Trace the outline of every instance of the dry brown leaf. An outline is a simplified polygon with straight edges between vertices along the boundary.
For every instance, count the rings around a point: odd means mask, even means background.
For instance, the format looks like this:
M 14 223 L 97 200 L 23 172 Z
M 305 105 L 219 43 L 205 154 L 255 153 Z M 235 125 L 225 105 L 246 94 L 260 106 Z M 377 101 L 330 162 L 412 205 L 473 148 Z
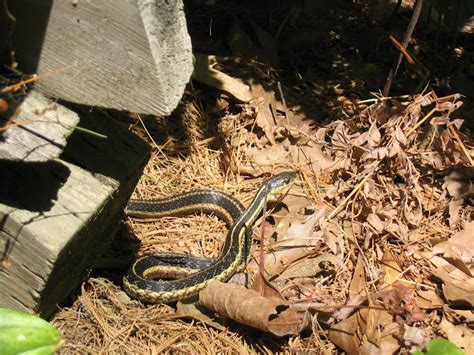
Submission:
M 304 223 L 296 222 L 293 223 L 279 241 L 277 247 L 282 249 L 265 255 L 264 263 L 266 275 L 272 276 L 280 274 L 285 269 L 293 262 L 315 253 L 315 246 L 319 244 L 321 239 L 321 233 L 314 232 L 315 227 L 319 221 L 325 214 L 325 210 L 322 209 L 308 218 Z M 259 268 L 253 260 L 249 266 L 254 269 Z
M 393 322 L 393 318 L 387 311 L 372 309 L 361 309 L 350 317 L 332 327 L 329 332 L 329 339 L 349 354 L 358 354 L 367 352 L 379 354 L 393 354 L 399 349 L 400 345 L 398 339 L 401 333 L 401 326 Z
M 261 84 L 257 83 L 251 83 L 251 90 L 256 103 L 258 107 L 257 112 L 257 116 L 255 120 L 255 124 L 262 129 L 266 137 L 271 144 L 275 144 L 275 137 L 274 137 L 276 122 L 276 109 L 275 111 L 276 104 L 275 93 L 272 91 L 265 90 Z
M 443 293 L 445 297 L 451 304 L 468 305 L 473 308 L 474 304 L 474 278 L 469 276 L 439 256 L 434 256 L 429 259 L 436 267 L 435 269 L 431 271 L 434 275 L 443 281 Z
M 347 123 L 343 121 L 338 121 L 333 123 L 334 125 L 338 124 L 335 128 L 331 137 L 331 142 L 335 150 L 348 151 L 350 148 L 350 143 L 358 137 L 360 136 L 360 133 L 352 133 L 351 135 L 350 129 Z M 368 139 L 364 139 L 364 141 L 366 140 Z
M 392 286 L 399 281 L 403 272 L 402 268 L 397 261 L 393 253 L 388 249 L 386 249 L 383 256 L 383 262 L 381 268 L 384 273 L 384 281 L 388 286 Z
M 279 275 L 277 279 L 287 279 L 303 277 L 312 277 L 317 275 L 322 272 L 328 273 L 332 273 L 339 272 L 343 269 L 343 262 L 340 257 L 336 256 L 332 254 L 325 254 L 312 258 L 306 258 L 300 262 L 296 262 L 291 265 Z
M 220 315 L 263 331 L 270 332 L 278 336 L 293 335 L 299 334 L 303 330 L 304 326 L 305 313 L 293 310 L 283 301 L 279 298 L 273 297 L 267 298 L 259 295 L 256 291 L 247 289 L 241 286 L 233 285 L 217 282 L 212 282 L 207 288 L 201 291 L 199 304 L 203 305 L 216 312 Z
M 408 141 L 406 136 L 402 129 L 398 126 L 396 126 L 395 132 L 395 136 L 398 142 L 403 145 L 407 145 Z M 396 144 L 397 147 L 400 148 L 399 144 Z
M 361 309 L 348 318 L 332 327 L 329 332 L 329 339 L 349 354 L 357 354 L 369 352 L 375 354 L 393 354 L 399 349 L 400 345 L 397 339 L 401 333 L 401 326 L 392 321 L 393 317 L 388 312 L 374 309 Z
M 241 82 L 241 81 L 213 68 L 211 62 L 215 61 L 215 57 L 206 55 L 196 54 L 196 62 L 194 68 L 193 78 L 198 81 L 221 90 L 235 99 L 241 102 L 248 102 L 253 98 L 249 87 Z
M 331 324 L 335 322 L 339 322 L 347 318 L 362 304 L 367 302 L 368 298 L 364 295 L 356 294 L 358 295 L 351 295 L 348 300 L 346 306 L 339 309 L 334 312 L 329 319 L 327 323 Z
M 350 287 L 349 289 L 352 294 L 360 294 L 365 290 L 366 274 L 364 263 L 364 259 L 362 255 L 359 255 L 357 261 L 357 262 L 351 282 Z
M 384 223 L 377 213 L 370 213 L 367 218 L 367 223 L 368 223 L 377 231 L 375 232 L 381 233 L 387 225 L 388 224 Z
M 243 167 L 239 167 L 239 171 L 242 169 L 248 169 L 252 168 L 254 170 L 253 175 L 257 176 L 259 174 L 280 172 L 275 167 L 281 166 L 282 163 L 289 164 L 295 164 L 317 172 L 323 171 L 328 172 L 338 169 L 342 164 L 340 161 L 334 160 L 323 153 L 320 146 L 313 142 L 309 142 L 305 145 L 300 146 L 291 144 L 287 139 L 264 149 L 256 147 L 245 148 L 245 154 L 248 160 L 243 163 Z
M 368 143 L 369 147 L 376 147 L 380 142 L 382 137 L 378 128 L 376 122 L 373 122 L 368 132 L 369 136 Z
M 449 205 L 448 213 L 449 211 L 449 225 L 451 229 L 455 229 L 460 221 L 460 213 L 464 203 L 465 202 L 461 199 L 455 199 L 450 201 L 448 207 Z
M 226 329 L 221 323 L 219 323 L 207 308 L 197 305 L 197 297 L 192 298 L 178 301 L 176 307 L 176 315 L 180 317 L 189 318 L 196 320 L 220 330 Z
M 395 314 L 398 323 L 404 323 L 411 324 L 415 322 L 423 321 L 426 317 L 426 315 L 424 311 L 418 307 L 413 289 L 405 287 L 402 283 L 398 282 L 395 287 L 391 287 L 379 292 L 378 296 L 383 302 L 385 309 Z
M 401 326 L 393 321 L 393 317 L 389 312 L 378 309 L 368 309 L 364 308 L 358 310 L 348 318 L 334 325 L 329 332 L 329 338 L 337 345 L 349 354 L 357 354 L 364 352 L 391 354 L 396 352 L 400 346 L 398 339 L 401 333 Z M 350 291 L 357 295 L 361 296 L 365 289 L 366 276 L 364 264 L 362 256 L 359 256 L 350 286 Z
M 335 344 L 349 354 L 358 354 L 359 346 L 361 343 L 360 333 L 365 331 L 366 326 L 364 320 L 366 315 L 369 310 L 367 309 L 362 309 L 357 311 L 351 316 L 336 324 L 329 329 L 329 339 Z M 359 255 L 349 290 L 353 293 L 351 294 L 359 295 L 364 290 L 365 276 L 365 272 L 363 258 Z
M 362 314 L 369 311 L 366 309 L 362 309 L 354 314 L 348 318 L 338 323 L 329 329 L 329 339 L 336 345 L 350 355 L 354 354 L 355 355 L 360 353 L 359 350 L 360 340 L 357 333 L 359 331 L 363 332 L 365 329 L 365 325 L 363 321 Z
M 436 244 L 433 248 L 433 254 L 443 256 L 444 259 L 456 267 L 469 276 L 473 277 L 474 265 L 474 221 L 466 223 L 464 229 L 458 232 L 448 239 L 447 241 Z
M 393 318 L 391 314 L 383 310 L 362 308 L 358 310 L 348 318 L 334 325 L 329 332 L 329 338 L 337 345 L 349 354 L 358 354 L 362 352 L 389 354 L 395 353 L 400 347 L 398 340 L 401 330 L 400 325 L 393 322 Z M 359 256 L 350 289 L 351 291 L 360 293 L 364 291 L 365 277 L 363 258 Z
M 404 325 L 404 329 L 405 331 L 403 337 L 404 345 L 409 347 L 416 346 L 418 350 L 424 348 L 429 338 L 429 334 L 427 334 L 427 330 L 418 327 L 408 326 L 409 325 Z
M 454 344 L 463 350 L 465 354 L 474 354 L 474 334 L 471 329 L 464 325 L 454 325 L 445 318 L 444 317 L 439 326 L 441 330 L 445 333 L 448 339 Z
M 451 304 L 458 305 L 467 305 L 474 308 L 474 280 L 470 279 L 468 283 L 464 283 L 459 281 L 446 281 L 443 289 L 443 293 L 446 298 Z
M 276 226 L 275 230 L 280 240 L 282 235 L 284 235 L 292 223 L 296 220 L 302 219 L 311 214 L 317 207 L 314 206 L 312 201 L 308 195 L 298 195 L 294 194 L 290 191 L 281 202 L 281 207 L 285 207 L 277 210 L 272 215 Z
M 474 167 L 457 166 L 450 174 L 444 177 L 445 184 L 444 185 L 449 194 L 456 199 L 460 199 L 468 197 L 474 195 L 474 186 L 473 182 L 474 176 Z
M 419 308 L 424 309 L 437 309 L 442 308 L 443 304 L 443 303 L 438 295 L 435 291 L 430 289 L 431 290 L 417 290 L 416 292 L 417 296 L 416 300 L 416 304 Z
M 328 247 L 333 254 L 338 255 L 343 255 L 346 253 L 345 246 L 345 242 L 348 240 L 354 240 L 355 236 L 360 232 L 360 225 L 353 225 L 349 220 L 343 221 L 335 220 L 333 219 L 329 220 L 325 219 L 320 222 L 321 228 L 323 232 L 323 238 L 324 242 Z
M 271 284 L 266 280 L 260 272 L 258 272 L 255 279 L 255 282 L 252 284 L 251 289 L 255 291 L 260 295 L 267 298 L 272 298 L 270 297 L 278 298 L 283 301 L 285 300 L 285 299 L 277 289 Z
M 466 310 L 451 308 L 450 310 L 460 316 L 465 319 L 466 322 L 474 323 L 474 310 Z
M 265 229 L 265 235 L 274 235 L 276 238 L 276 242 L 273 246 L 277 249 L 279 248 L 279 242 L 281 242 L 292 223 L 297 220 L 302 220 L 312 213 L 313 213 L 316 208 L 308 196 L 295 193 L 291 190 L 285 195 L 283 199 L 276 202 L 271 201 L 270 205 L 272 218 L 274 222 L 268 225 L 269 229 Z M 266 224 L 264 228 L 268 228 Z
M 379 354 L 393 354 L 401 347 L 398 339 L 402 332 L 401 326 L 393 321 L 393 316 L 388 312 L 376 309 L 370 309 L 367 313 L 367 317 L 365 320 L 366 324 L 366 329 L 365 338 L 363 344 L 369 342 L 377 347 Z

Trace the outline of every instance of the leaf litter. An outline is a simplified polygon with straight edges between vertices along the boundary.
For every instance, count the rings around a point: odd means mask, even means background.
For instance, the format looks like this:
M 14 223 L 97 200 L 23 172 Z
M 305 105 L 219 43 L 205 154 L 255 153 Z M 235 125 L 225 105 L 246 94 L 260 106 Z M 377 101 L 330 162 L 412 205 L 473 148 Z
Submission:
M 220 97 L 219 107 L 224 107 L 217 136 L 209 138 L 195 130 L 182 137 L 171 129 L 164 138 L 162 124 L 130 117 L 130 128 L 147 139 L 154 137 L 155 151 L 135 192 L 138 197 L 156 198 L 195 188 L 214 188 L 230 193 L 247 205 L 267 175 L 287 170 L 299 171 L 299 179 L 281 200 L 270 205 L 263 235 L 266 240 L 262 266 L 259 258 L 258 241 L 262 237 L 260 228 L 255 228 L 253 254 L 245 279 L 252 281 L 263 275 L 281 297 L 268 296 L 240 285 L 214 284 L 201 293 L 200 307 L 178 305 L 179 312 L 171 305 L 145 305 L 129 298 L 120 288 L 120 276 L 95 276 L 87 280 L 73 305 L 60 311 L 53 322 L 64 332 L 67 342 L 62 351 L 145 352 L 175 351 L 192 352 L 266 352 L 297 349 L 335 351 L 340 348 L 350 355 L 364 352 L 385 354 L 422 349 L 431 337 L 444 336 L 465 351 L 472 349 L 473 295 L 474 288 L 472 247 L 474 235 L 472 196 L 474 145 L 471 139 L 459 131 L 463 122 L 452 113 L 463 104 L 459 95 L 440 98 L 432 91 L 409 98 L 373 101 L 371 105 L 360 104 L 349 117 L 318 126 L 290 110 L 284 112 L 275 97 L 256 84 L 251 84 L 254 100 L 237 106 L 237 112 L 226 109 L 225 96 Z M 217 258 L 226 227 L 214 217 L 197 215 L 186 218 L 165 218 L 158 220 L 126 220 L 128 227 L 115 241 L 120 248 L 134 240 L 135 256 L 154 250 Z M 264 107 L 258 101 L 262 98 L 275 104 L 273 108 Z M 199 309 L 204 304 L 213 310 L 204 317 Z M 198 103 L 191 112 L 200 110 Z M 218 139 L 221 146 L 212 146 Z

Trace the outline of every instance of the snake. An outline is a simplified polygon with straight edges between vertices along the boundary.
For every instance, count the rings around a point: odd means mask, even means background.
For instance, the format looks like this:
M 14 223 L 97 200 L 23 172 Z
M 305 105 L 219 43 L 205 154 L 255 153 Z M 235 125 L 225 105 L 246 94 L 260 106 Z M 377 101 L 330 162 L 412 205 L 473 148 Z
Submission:
M 246 208 L 234 197 L 218 190 L 194 190 L 162 199 L 145 200 L 141 199 L 132 199 L 127 203 L 125 212 L 128 216 L 142 218 L 157 218 L 167 216 L 179 216 L 200 212 L 210 214 L 214 214 L 228 225 L 229 229 L 220 256 L 216 259 L 212 259 L 169 253 L 149 254 L 137 259 L 123 277 L 123 285 L 126 292 L 132 297 L 148 303 L 168 303 L 190 297 L 197 294 L 213 281 L 226 281 L 235 273 L 245 266 L 249 259 L 253 235 L 252 226 L 264 209 L 267 201 L 275 199 L 278 194 L 282 192 L 293 183 L 297 175 L 296 171 L 289 171 L 280 173 L 271 177 L 260 186 L 249 206 Z M 171 279 L 180 275 L 179 279 Z

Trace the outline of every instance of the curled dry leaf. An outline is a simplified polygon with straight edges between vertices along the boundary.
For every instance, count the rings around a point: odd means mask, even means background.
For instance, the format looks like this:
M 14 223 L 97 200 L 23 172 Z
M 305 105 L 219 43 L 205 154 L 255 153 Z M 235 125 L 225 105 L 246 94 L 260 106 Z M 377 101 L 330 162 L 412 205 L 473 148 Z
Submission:
M 180 317 L 193 319 L 201 322 L 207 325 L 220 330 L 225 330 L 224 326 L 211 314 L 207 308 L 200 306 L 196 304 L 197 296 L 192 298 L 178 301 L 177 304 L 176 315 Z
M 450 304 L 457 305 L 466 305 L 472 307 L 474 306 L 474 278 L 469 276 L 439 256 L 434 256 L 429 259 L 435 265 L 435 269 L 431 270 L 432 274 L 443 281 L 443 294 Z
M 451 112 L 458 109 L 463 103 L 461 102 L 463 101 L 458 101 L 461 99 L 461 95 L 457 93 L 453 95 L 453 101 L 449 100 L 439 100 L 436 104 L 436 109 L 439 111 L 447 111 Z
M 473 267 L 472 260 L 474 256 L 474 235 L 472 232 L 474 228 L 474 222 L 468 222 L 463 230 L 458 232 L 446 241 L 439 243 L 434 246 L 429 260 L 435 267 L 431 272 L 444 283 L 443 288 L 443 293 L 445 297 L 451 304 L 458 305 L 467 305 L 473 308 L 474 302 L 474 286 Z
M 442 256 L 447 261 L 463 272 L 467 275 L 472 277 L 474 269 L 474 222 L 468 222 L 463 230 L 459 231 L 446 241 L 436 244 L 433 248 L 433 254 Z
M 321 239 L 321 233 L 314 232 L 315 227 L 319 221 L 325 214 L 325 210 L 321 208 L 321 210 L 309 217 L 304 223 L 296 222 L 291 225 L 277 246 L 280 250 L 265 255 L 264 265 L 266 274 L 272 276 L 279 274 L 293 262 L 309 255 L 314 254 L 315 246 L 318 245 Z M 254 261 L 250 265 L 251 269 L 258 267 Z
M 213 282 L 205 289 L 200 294 L 200 304 L 216 312 L 220 315 L 260 330 L 272 333 L 278 336 L 293 335 L 299 334 L 305 327 L 305 312 L 299 312 L 292 309 L 281 299 L 277 297 L 264 297 L 254 290 L 250 290 L 240 286 L 221 283 L 219 282 Z
M 241 82 L 241 81 L 213 68 L 212 62 L 216 61 L 215 57 L 206 55 L 196 54 L 196 62 L 194 68 L 193 78 L 198 81 L 222 91 L 226 93 L 235 99 L 241 102 L 248 102 L 253 98 L 249 87 Z

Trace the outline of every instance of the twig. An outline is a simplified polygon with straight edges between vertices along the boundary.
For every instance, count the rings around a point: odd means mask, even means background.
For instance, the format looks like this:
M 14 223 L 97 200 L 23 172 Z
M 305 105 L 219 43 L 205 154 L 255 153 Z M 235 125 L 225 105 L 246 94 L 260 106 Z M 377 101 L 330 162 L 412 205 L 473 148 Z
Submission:
M 448 128 L 450 131 L 454 136 L 456 140 L 461 147 L 462 150 L 472 167 L 474 167 L 474 162 L 465 146 L 460 138 L 453 125 L 448 125 Z
M 283 96 L 283 92 L 280 81 L 279 82 L 278 80 L 277 85 L 280 95 L 284 109 L 284 111 L 288 127 L 290 124 L 288 115 L 288 111 L 284 95 Z
M 417 0 L 414 7 L 413 13 L 402 41 L 402 47 L 406 48 L 411 39 L 413 33 L 421 13 L 422 6 L 423 0 Z M 403 53 L 400 53 L 398 58 L 394 66 L 390 70 L 386 82 L 383 92 L 384 96 L 388 96 L 389 94 L 393 79 L 396 75 L 403 57 Z
M 438 109 L 434 108 L 425 116 L 413 127 L 408 131 L 406 135 L 407 137 L 411 135 L 411 133 L 412 133 L 422 124 L 436 112 L 437 110 Z
M 389 34 L 389 38 L 392 42 L 398 49 L 401 53 L 406 59 L 410 64 L 415 65 L 415 61 L 414 60 L 407 50 L 407 49 L 402 46 L 402 45 L 394 36 L 390 35 Z
M 19 90 L 21 87 L 26 85 L 32 82 L 43 79 L 48 77 L 53 76 L 65 70 L 65 68 L 61 68 L 51 72 L 47 72 L 42 74 L 35 74 L 30 78 L 6 87 L 2 88 L 0 91 L 2 93 L 9 92 L 13 92 Z

